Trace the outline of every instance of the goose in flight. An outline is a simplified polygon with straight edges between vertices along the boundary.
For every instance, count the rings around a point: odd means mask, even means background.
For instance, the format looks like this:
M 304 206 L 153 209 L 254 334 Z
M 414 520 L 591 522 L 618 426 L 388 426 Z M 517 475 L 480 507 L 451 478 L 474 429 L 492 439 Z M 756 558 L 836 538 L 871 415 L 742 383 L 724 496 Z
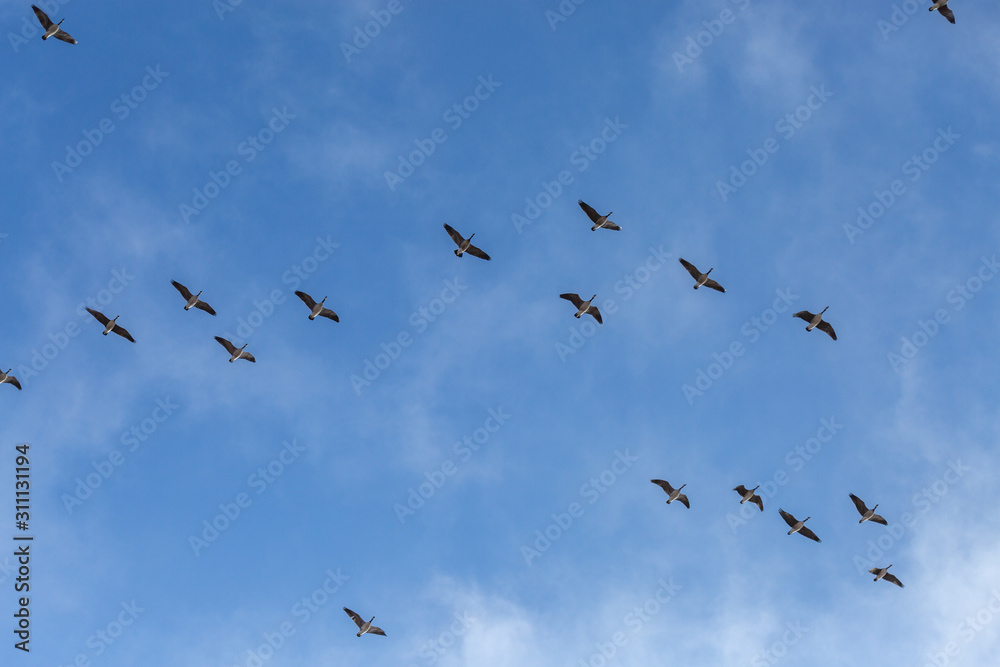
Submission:
M 328 297 L 317 303 L 310 295 L 300 291 L 293 292 L 309 307 L 310 311 L 309 319 L 314 320 L 317 316 L 326 317 L 336 322 L 340 321 L 338 315 L 330 309 L 324 307 L 323 305 Z
M 808 311 L 800 311 L 792 315 L 809 323 L 806 328 L 807 331 L 818 328 L 826 333 L 835 341 L 838 339 L 832 326 L 821 318 L 828 308 L 828 306 L 817 314 L 814 314 Z
M 740 504 L 750 501 L 758 506 L 761 512 L 763 511 L 763 503 L 761 497 L 754 492 L 760 487 L 760 485 L 748 490 L 744 485 L 739 485 L 732 490 L 736 491 L 741 497 Z
M 44 30 L 42 41 L 52 37 L 71 44 L 77 44 L 77 41 L 60 27 L 64 20 L 60 20 L 58 24 L 53 23 L 43 10 L 32 4 L 32 8 L 35 14 Z
M 579 318 L 584 314 L 591 314 L 601 325 L 603 322 L 600 312 L 596 306 L 590 305 L 594 298 L 596 298 L 596 294 L 585 302 L 580 298 L 578 294 L 571 293 L 560 294 L 560 298 L 568 300 L 578 309 L 574 317 Z
M 792 515 L 779 508 L 779 513 L 784 520 L 791 528 L 787 534 L 790 535 L 796 532 L 819 543 L 821 541 L 809 528 L 804 525 L 811 517 L 808 517 L 800 522 Z
M 88 307 L 85 309 L 105 327 L 103 335 L 113 332 L 125 338 L 131 342 L 135 343 L 134 339 L 126 329 L 116 323 L 118 316 L 111 320 L 102 313 Z
M 236 348 L 232 342 L 219 336 L 215 336 L 215 339 L 231 354 L 230 363 L 241 358 L 255 363 L 255 359 L 251 353 L 245 351 L 246 343 L 240 348 Z
M 900 580 L 887 571 L 893 566 L 891 564 L 885 568 L 873 568 L 868 571 L 876 576 L 873 581 L 877 581 L 880 579 L 884 579 L 902 588 L 904 587 Z
M 881 516 L 874 513 L 878 506 L 877 503 L 873 508 L 868 509 L 863 501 L 858 497 L 853 494 L 849 494 L 854 504 L 862 518 L 860 519 L 859 524 L 869 520 L 883 525 L 887 525 L 887 521 Z
M 200 291 L 196 294 L 192 294 L 188 288 L 175 280 L 171 280 L 171 283 L 178 291 L 186 301 L 185 310 L 189 310 L 193 307 L 197 308 L 215 316 L 216 312 L 209 304 L 199 299 L 203 291 Z
M 356 636 L 359 637 L 365 634 L 372 634 L 386 636 L 384 631 L 380 628 L 371 624 L 374 619 L 374 615 L 369 621 L 365 621 L 355 612 L 345 607 L 342 608 L 352 619 L 359 629 Z
M 0 384 L 8 383 L 11 384 L 19 390 L 23 389 L 16 377 L 9 374 L 12 369 L 8 369 L 7 373 L 0 371 Z
M 955 24 L 955 19 L 952 10 L 947 6 L 948 0 L 935 0 L 933 5 L 928 9 L 931 11 L 938 10 L 940 14 L 946 18 L 950 23 Z
M 488 261 L 491 259 L 489 255 L 476 246 L 472 245 L 471 240 L 474 236 L 474 232 L 467 240 L 452 227 L 445 223 L 444 227 L 449 235 L 458 247 L 454 252 L 457 257 L 461 257 L 465 253 Z
M 691 509 L 687 495 L 681 493 L 681 491 L 687 484 L 682 485 L 678 489 L 673 489 L 667 481 L 659 479 L 652 479 L 651 482 L 663 489 L 668 496 L 667 504 L 669 504 L 676 500 L 682 503 L 686 508 Z
M 607 218 L 614 213 L 610 212 L 603 216 L 598 214 L 596 210 L 581 200 L 578 200 L 578 204 L 594 224 L 590 230 L 594 231 L 601 227 L 612 230 L 618 231 L 622 228 Z
M 725 289 L 715 281 L 709 278 L 709 274 L 715 269 L 711 267 L 708 272 L 702 273 L 692 264 L 680 257 L 680 262 L 695 280 L 695 284 L 693 287 L 696 291 L 700 286 L 705 286 L 720 292 L 725 293 Z

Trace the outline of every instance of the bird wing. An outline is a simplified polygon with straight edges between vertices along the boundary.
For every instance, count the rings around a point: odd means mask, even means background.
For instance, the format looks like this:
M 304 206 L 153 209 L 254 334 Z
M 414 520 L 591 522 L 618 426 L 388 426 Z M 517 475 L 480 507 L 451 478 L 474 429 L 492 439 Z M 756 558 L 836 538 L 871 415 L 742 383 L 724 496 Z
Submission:
M 652 479 L 651 482 L 657 485 L 663 489 L 668 495 L 674 491 L 674 490 L 667 481 L 659 479 Z
M 694 279 L 697 280 L 701 277 L 701 273 L 694 265 L 687 261 L 682 258 L 679 258 L 679 261 Z
M 257 362 L 256 361 L 254 357 L 251 353 L 247 352 L 244 350 L 243 352 L 242 350 L 240 357 L 241 359 L 245 359 L 253 363 Z
M 45 12 L 36 6 L 32 4 L 32 8 L 35 14 L 43 28 L 47 31 L 53 24 L 53 23 L 45 13 Z
M 134 339 L 126 329 L 120 325 L 116 324 L 112 330 L 115 333 L 125 338 L 131 342 L 135 343 Z
M 677 498 L 677 500 L 683 504 L 686 508 L 690 509 L 690 506 L 688 498 L 685 494 L 680 494 Z
M 466 240 L 457 231 L 446 223 L 445 222 L 444 227 L 449 235 L 456 244 L 456 245 L 460 246 Z
M 208 313 L 213 316 L 217 315 L 216 311 L 208 304 L 202 301 L 198 301 L 195 305 L 195 307 Z
M 758 506 L 760 511 L 763 512 L 763 504 L 762 499 L 759 495 L 755 495 L 751 497 L 750 501 Z
M 327 308 L 323 308 L 319 314 L 321 317 L 325 317 L 332 320 L 336 322 L 340 322 L 338 315 L 333 311 Z
M 471 246 L 464 252 L 471 255 L 488 261 L 491 259 L 490 256 L 479 248 L 473 245 L 469 245 Z
M 610 221 L 606 221 L 602 228 L 604 228 L 616 231 L 621 231 L 621 227 L 615 223 Z
M 603 324 L 602 316 L 599 310 L 596 306 L 590 306 L 586 312 L 591 315 L 596 319 L 599 324 Z
M 748 492 L 748 490 L 744 485 L 740 485 L 732 489 L 735 491 L 739 494 L 741 498 Z
M 793 317 L 799 318 L 809 322 L 816 316 L 808 311 L 803 310 L 805 311 L 800 311 L 794 314 Z
M 343 610 L 348 614 L 358 627 L 360 629 L 364 624 L 364 622 L 359 615 L 355 612 L 343 606 Z
M 192 296 L 191 291 L 187 287 L 180 283 L 176 281 L 172 280 L 171 283 L 177 290 L 182 296 L 185 300 L 189 300 Z
M 99 321 L 102 325 L 106 326 L 110 320 L 102 313 L 98 311 L 94 310 L 90 308 L 86 308 L 87 312 L 88 312 Z
M 826 333 L 835 341 L 837 340 L 836 334 L 833 328 L 829 323 L 825 321 L 821 321 L 817 326 L 818 328 Z
M 873 514 L 868 520 L 882 525 L 887 525 L 887 521 L 881 516 L 877 514 Z
M 853 494 L 849 494 L 858 512 L 863 516 L 868 510 L 864 502 L 860 498 Z
M 779 513 L 788 526 L 793 528 L 797 521 L 794 516 L 790 514 L 779 508 Z
M 77 40 L 76 40 L 62 29 L 59 29 L 53 36 L 57 39 L 72 44 L 77 44 Z
M 7 375 L 7 381 L 8 383 L 13 385 L 14 386 L 19 390 L 23 389 L 22 388 L 19 382 L 16 377 Z
M 900 580 L 890 573 L 886 573 L 883 578 L 888 581 L 902 588 L 904 587 Z
M 939 13 L 943 15 L 950 23 L 955 24 L 955 20 L 954 15 L 951 9 L 946 5 L 944 5 L 938 9 Z
M 712 279 L 708 279 L 704 285 L 705 286 L 720 292 L 723 293 L 726 291 L 719 283 Z
M 303 292 L 299 291 L 294 291 L 295 295 L 299 297 L 310 309 L 314 308 L 316 304 L 315 300 L 309 295 Z
M 560 295 L 559 297 L 570 301 L 575 307 L 579 308 L 583 302 L 579 295 L 574 293 L 565 293 Z
M 583 201 L 578 199 L 578 204 L 593 222 L 597 222 L 601 216 L 597 212 L 597 211 Z
M 215 336 L 215 340 L 217 340 L 231 355 L 235 352 L 237 348 L 228 340 L 219 336 Z
M 803 526 L 798 532 L 806 537 L 815 541 L 819 543 L 821 541 L 807 526 Z
M 380 628 L 376 626 L 370 626 L 369 630 L 368 630 L 367 634 L 374 634 L 384 636 L 386 636 L 385 632 Z

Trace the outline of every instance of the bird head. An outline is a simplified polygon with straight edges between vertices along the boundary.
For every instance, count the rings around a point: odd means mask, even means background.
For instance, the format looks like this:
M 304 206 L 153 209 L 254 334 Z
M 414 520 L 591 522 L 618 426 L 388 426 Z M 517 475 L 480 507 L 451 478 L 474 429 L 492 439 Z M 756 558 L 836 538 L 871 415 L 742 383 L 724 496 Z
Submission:
M 755 488 L 751 490 L 754 492 L 761 486 L 759 485 L 755 487 L 753 487 Z

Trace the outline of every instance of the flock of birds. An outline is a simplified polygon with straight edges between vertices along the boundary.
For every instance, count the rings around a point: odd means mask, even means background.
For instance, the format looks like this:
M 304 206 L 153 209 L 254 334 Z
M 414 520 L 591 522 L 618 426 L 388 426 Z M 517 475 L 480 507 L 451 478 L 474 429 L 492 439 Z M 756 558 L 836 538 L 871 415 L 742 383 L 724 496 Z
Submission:
M 447 223 L 444 228 L 457 247 L 453 254 L 460 258 L 466 254 L 489 261 L 492 257 L 471 242 L 474 234 L 467 239 Z M 76 45 L 78 41 L 61 28 L 64 19 L 55 24 L 38 6 L 31 6 L 44 31 L 42 41 L 51 37 Z M 694 290 L 704 287 L 723 293 L 727 291 L 710 276 L 714 267 L 703 273 L 692 263 L 680 257 L 679 261 L 695 281 Z M 560 298 L 570 301 L 576 309 L 574 316 L 590 315 L 600 324 L 604 324 L 598 306 L 592 305 L 596 295 L 585 301 L 577 293 L 562 293 Z M 202 291 L 194 294 L 184 285 L 172 279 L 171 283 L 185 300 L 184 310 L 199 309 L 213 316 L 218 315 L 211 305 L 200 299 Z M 327 297 L 318 302 L 305 292 L 294 291 L 309 310 L 309 320 L 322 317 L 339 322 L 339 316 L 324 305 Z M 799 311 L 792 316 L 807 321 L 806 330 L 820 329 L 836 341 L 837 336 L 832 326 L 822 318 L 828 307 L 817 313 Z M 609 219 L 613 212 L 603 215 L 580 199 L 578 203 L 593 224 L 590 230 L 606 229 L 620 232 L 621 227 Z M 103 335 L 114 333 L 134 343 L 135 339 L 124 327 L 117 323 L 119 316 L 111 319 L 97 310 L 85 308 L 104 327 Z M 818 543 L 821 539 L 804 524 L 812 517 L 799 520 L 791 514 L 779 508 L 779 514 L 789 527 L 788 535 L 798 533 Z M 682 492 L 686 484 L 675 489 L 665 480 L 652 478 L 651 482 L 666 492 L 668 505 L 676 501 L 690 509 L 689 498 Z M 862 499 L 852 493 L 850 497 L 861 517 L 859 524 L 869 521 L 887 526 L 887 521 L 875 511 L 878 505 L 869 509 Z M 385 636 L 385 631 L 372 624 L 374 617 L 367 621 L 345 606 L 344 611 L 354 622 L 358 629 L 357 635 L 370 634 Z M 226 338 L 214 336 L 230 355 L 230 363 L 243 359 L 252 362 L 256 361 L 253 355 L 245 350 L 246 344 L 238 348 Z M 756 492 L 760 485 L 749 489 L 742 484 L 733 489 L 740 497 L 740 504 L 753 503 L 763 512 L 763 500 Z M 868 571 L 875 576 L 874 581 L 883 579 L 903 588 L 901 581 L 889 572 L 890 565 L 883 568 L 876 567 Z M 950 22 L 955 23 L 954 14 L 947 5 L 949 0 L 935 0 L 929 11 L 936 10 Z M 20 390 L 22 384 L 8 372 L 0 371 L 0 384 L 10 384 Z

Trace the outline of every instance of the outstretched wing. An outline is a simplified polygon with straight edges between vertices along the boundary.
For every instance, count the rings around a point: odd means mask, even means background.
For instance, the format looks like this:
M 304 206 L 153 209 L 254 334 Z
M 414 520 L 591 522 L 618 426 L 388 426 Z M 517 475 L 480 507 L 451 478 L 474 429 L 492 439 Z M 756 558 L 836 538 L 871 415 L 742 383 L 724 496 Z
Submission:
M 466 253 L 471 255 L 488 261 L 491 259 L 490 256 L 479 248 L 473 245 L 469 245 L 471 246 L 466 250 Z
M 762 499 L 759 495 L 755 495 L 751 497 L 750 502 L 756 504 L 761 512 L 763 512 L 763 504 Z
M 821 321 L 817 326 L 817 328 L 825 332 L 835 341 L 837 340 L 837 337 L 833 327 L 829 323 L 825 321 Z
M 195 308 L 202 310 L 214 316 L 217 315 L 216 311 L 208 304 L 203 301 L 199 301 L 195 304 Z
M 591 315 L 596 319 L 599 324 L 603 324 L 602 316 L 600 312 L 596 306 L 590 306 L 586 312 Z
M 735 491 L 739 494 L 741 498 L 748 492 L 748 490 L 744 485 L 740 485 L 732 489 Z
M 803 526 L 798 532 L 806 537 L 819 543 L 821 541 L 807 526 Z
M 115 333 L 125 338 L 131 342 L 135 343 L 134 339 L 126 329 L 120 325 L 116 324 L 112 330 Z
M 891 573 L 886 573 L 883 578 L 888 581 L 902 588 L 904 587 L 900 580 Z
M 868 520 L 882 525 L 887 525 L 887 521 L 881 516 L 877 514 L 873 514 Z
M 687 261 L 682 258 L 679 258 L 679 261 L 694 279 L 697 280 L 701 277 L 701 273 L 694 265 Z
M 849 494 L 858 512 L 863 516 L 868 510 L 868 509 L 862 499 L 853 494 Z
M 950 23 L 955 24 L 955 18 L 953 12 L 946 4 L 938 9 L 939 13 L 941 13 Z
M 77 44 L 77 40 L 76 40 L 62 29 L 59 29 L 53 36 L 57 39 L 72 44 Z
M 578 200 L 579 205 L 592 221 L 596 223 L 601 217 L 597 212 L 597 211 L 583 201 L 582 200 Z
M 572 293 L 565 293 L 560 295 L 559 297 L 570 301 L 575 307 L 579 308 L 583 304 L 583 300 L 579 296 L 578 294 Z
M 355 623 L 359 629 L 364 625 L 364 622 L 359 615 L 355 612 L 343 606 L 343 609 L 351 618 Z
M 53 24 L 53 23 L 45 13 L 45 12 L 33 4 L 31 7 L 43 28 L 46 32 Z
M 323 308 L 319 314 L 319 316 L 328 318 L 336 322 L 340 322 L 338 315 L 332 310 L 327 308 Z
M 193 295 L 187 287 L 180 283 L 174 280 L 171 280 L 171 284 L 175 287 L 185 300 L 189 300 Z
M 789 527 L 793 527 L 797 522 L 794 516 L 790 514 L 779 508 L 779 513 L 783 519 Z
M 19 390 L 23 389 L 22 388 L 19 382 L 16 377 L 12 376 L 7 376 L 7 383 L 11 384 Z
M 253 363 L 257 362 L 256 361 L 254 357 L 251 353 L 247 352 L 245 350 L 241 352 L 240 358 L 243 359 L 247 360 Z
M 231 355 L 235 352 L 237 348 L 228 340 L 219 336 L 215 336 L 215 340 L 217 340 L 227 351 Z
M 709 278 L 704 285 L 705 286 L 720 292 L 724 294 L 726 290 L 717 282 L 714 280 Z
M 465 240 L 457 231 L 446 223 L 445 222 L 444 227 L 451 238 L 456 245 L 460 246 Z
M 613 230 L 616 231 L 621 231 L 621 227 L 615 223 L 610 221 L 606 221 L 602 228 Z
M 92 309 L 88 307 L 85 309 L 103 325 L 106 327 L 110 320 L 102 313 L 98 311 Z
M 667 481 L 660 479 L 651 479 L 650 481 L 658 486 L 666 492 L 669 496 L 674 490 Z
M 680 494 L 677 498 L 677 500 L 683 504 L 686 508 L 690 509 L 690 506 L 688 498 L 685 494 Z
M 814 314 L 804 310 L 805 311 L 800 311 L 794 314 L 793 317 L 799 318 L 806 321 L 811 323 L 811 321 L 815 316 Z
M 294 291 L 295 295 L 299 297 L 307 306 L 310 310 L 314 308 L 316 304 L 315 300 L 309 295 L 303 292 L 299 291 Z
M 367 634 L 375 634 L 377 635 L 386 636 L 385 632 L 380 628 L 376 626 L 370 626 Z

